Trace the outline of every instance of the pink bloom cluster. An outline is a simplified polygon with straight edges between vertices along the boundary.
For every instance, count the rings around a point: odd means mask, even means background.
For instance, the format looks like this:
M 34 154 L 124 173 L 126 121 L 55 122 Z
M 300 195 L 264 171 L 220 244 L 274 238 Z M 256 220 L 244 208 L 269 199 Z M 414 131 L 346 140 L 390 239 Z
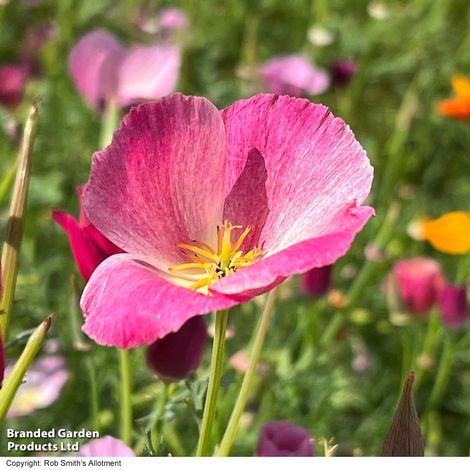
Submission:
M 126 106 L 144 101 L 157 99 L 174 91 L 178 79 L 181 60 L 181 52 L 178 46 L 170 44 L 165 44 L 148 46 L 144 45 L 136 45 L 130 48 L 125 48 L 117 38 L 107 32 L 99 30 L 89 33 L 80 39 L 71 52 L 69 59 L 69 69 L 76 86 L 85 101 L 93 108 L 100 110 L 108 100 L 115 100 L 122 106 Z
M 447 284 L 440 265 L 436 260 L 422 257 L 399 260 L 395 265 L 386 282 L 386 291 L 390 294 L 397 294 L 405 307 L 410 313 L 421 315 L 428 313 L 433 306 L 438 306 L 442 320 L 449 328 L 458 328 L 464 325 L 468 319 L 469 311 L 466 286 Z
M 0 66 L 0 104 L 9 108 L 14 108 L 20 104 L 23 99 L 26 83 L 27 75 L 23 67 L 19 65 L 8 64 L 6 65 Z
M 177 94 L 132 109 L 123 121 L 110 146 L 94 155 L 90 179 L 83 192 L 82 203 L 87 218 L 100 233 L 125 252 L 108 257 L 93 273 L 85 289 L 81 303 L 85 316 L 84 331 L 98 343 L 126 348 L 147 344 L 178 330 L 190 318 L 240 303 L 269 290 L 291 275 L 330 264 L 347 251 L 354 237 L 374 212 L 371 208 L 362 205 L 370 190 L 373 172 L 364 151 L 342 119 L 334 118 L 326 107 L 301 99 L 266 94 L 239 101 L 221 112 L 207 100 Z

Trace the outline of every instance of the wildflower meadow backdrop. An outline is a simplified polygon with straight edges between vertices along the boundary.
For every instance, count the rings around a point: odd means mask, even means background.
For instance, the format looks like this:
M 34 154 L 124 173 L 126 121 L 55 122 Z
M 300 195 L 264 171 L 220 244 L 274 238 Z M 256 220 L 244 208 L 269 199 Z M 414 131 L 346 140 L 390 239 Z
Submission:
M 4 0 L 0 2 L 0 223 L 2 243 L 0 379 L 1 456 L 98 456 L 369 456 L 390 455 L 469 456 L 470 449 L 470 331 L 467 293 L 470 276 L 470 6 L 466 0 L 316 0 L 140 1 Z

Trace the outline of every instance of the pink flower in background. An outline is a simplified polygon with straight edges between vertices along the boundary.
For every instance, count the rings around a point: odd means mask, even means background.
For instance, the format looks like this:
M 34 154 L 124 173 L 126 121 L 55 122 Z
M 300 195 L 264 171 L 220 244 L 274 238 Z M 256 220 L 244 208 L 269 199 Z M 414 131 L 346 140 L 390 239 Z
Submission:
M 457 329 L 463 326 L 468 319 L 469 313 L 469 309 L 467 293 L 467 289 L 465 285 L 446 285 L 440 294 L 439 299 L 439 304 L 442 321 L 451 329 Z
M 358 67 L 357 63 L 353 60 L 343 59 L 345 60 L 339 60 L 333 63 L 331 67 L 331 74 L 333 83 L 340 86 L 343 86 L 349 83 L 352 78 L 357 72 Z
M 85 101 L 93 108 L 100 110 L 106 101 L 116 96 L 118 83 L 118 71 L 121 63 L 125 56 L 126 51 L 117 38 L 110 34 L 104 31 L 99 30 L 88 33 L 80 39 L 71 52 L 69 59 L 69 70 L 76 86 Z
M 261 74 L 269 91 L 278 94 L 285 94 L 293 96 L 319 95 L 328 89 L 330 81 L 328 74 L 323 70 L 315 67 L 307 57 L 300 55 L 277 56 L 264 64 L 261 68 Z
M 397 292 L 401 300 L 409 312 L 417 314 L 423 314 L 428 312 L 438 300 L 439 294 L 445 283 L 445 279 L 442 273 L 440 265 L 437 261 L 427 258 L 421 257 L 411 258 L 412 259 L 401 260 L 396 263 L 386 282 L 386 288 L 387 292 Z
M 332 283 L 332 265 L 328 265 L 320 268 L 315 268 L 309 271 L 303 275 L 301 283 L 302 289 L 304 293 L 313 297 L 320 297 L 326 294 L 330 290 Z
M 111 436 L 105 436 L 101 438 L 92 440 L 80 447 L 80 451 L 75 455 L 78 457 L 134 457 L 135 455 L 132 449 L 127 446 L 124 442 Z
M 180 30 L 185 29 L 189 26 L 189 21 L 187 16 L 184 11 L 179 8 L 175 7 L 168 7 L 161 10 L 158 15 L 158 24 L 161 29 L 170 30 Z
M 256 455 L 262 457 L 314 457 L 314 441 L 307 429 L 294 424 L 289 421 L 273 421 L 264 425 L 261 429 L 258 444 Z
M 87 218 L 82 209 L 82 197 L 84 186 L 77 188 L 77 192 L 80 204 L 80 216 L 78 221 L 71 215 L 59 210 L 53 210 L 52 215 L 54 220 L 67 234 L 74 259 L 78 269 L 84 280 L 88 281 L 94 271 L 100 263 L 110 256 L 119 253 L 123 252 L 111 242 L 94 227 Z
M 69 373 L 64 358 L 59 355 L 41 356 L 35 360 L 26 375 L 25 380 L 21 385 L 8 412 L 8 418 L 28 415 L 39 409 L 47 407 L 59 398 L 61 391 L 69 376 Z M 8 366 L 5 375 L 7 376 L 11 370 L 12 366 Z
M 197 369 L 202 359 L 207 339 L 207 330 L 203 317 L 197 316 L 190 319 L 175 333 L 171 333 L 153 343 L 148 347 L 146 356 L 147 366 L 159 377 L 163 380 L 169 382 L 181 380 Z
M 9 108 L 15 108 L 22 102 L 24 95 L 26 84 L 27 75 L 22 67 L 16 65 L 8 64 L 6 65 L 0 66 L 0 104 Z
M 112 35 L 103 31 L 94 31 L 82 37 L 72 50 L 69 59 L 69 69 L 77 89 L 88 104 L 97 110 L 101 110 L 106 102 L 113 99 L 123 106 L 134 104 L 144 101 L 157 99 L 171 92 L 175 89 L 179 74 L 181 55 L 180 48 L 172 45 L 137 46 L 127 49 Z
M 180 48 L 176 46 L 137 46 L 130 49 L 120 66 L 119 71 L 119 83 L 117 91 L 117 95 L 119 103 L 124 106 L 157 99 L 174 91 L 178 80 L 181 60 Z
M 83 206 L 88 219 L 103 235 L 127 252 L 109 257 L 95 270 L 82 296 L 81 305 L 85 315 L 84 331 L 98 343 L 126 348 L 149 344 L 179 329 L 189 318 L 238 304 L 273 288 L 289 276 L 333 263 L 347 251 L 356 234 L 373 214 L 373 209 L 362 205 L 370 190 L 373 172 L 365 152 L 342 120 L 334 117 L 326 107 L 301 99 L 266 94 L 239 101 L 221 112 L 205 99 L 174 94 L 157 102 L 136 107 L 125 117 L 110 146 L 93 156 L 91 175 L 83 196 Z

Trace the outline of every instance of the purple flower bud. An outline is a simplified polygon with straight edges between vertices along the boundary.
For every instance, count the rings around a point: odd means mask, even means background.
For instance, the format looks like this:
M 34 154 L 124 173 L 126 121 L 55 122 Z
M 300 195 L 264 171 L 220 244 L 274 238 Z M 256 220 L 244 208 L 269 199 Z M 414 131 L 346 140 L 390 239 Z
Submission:
M 442 321 L 450 328 L 457 329 L 463 326 L 468 318 L 469 310 L 466 285 L 446 285 L 440 295 L 439 302 Z
M 307 272 L 303 275 L 301 285 L 304 293 L 313 297 L 320 297 L 326 294 L 331 287 L 332 283 L 332 265 L 328 265 L 320 268 L 315 268 Z
M 156 341 L 149 346 L 147 352 L 147 366 L 161 379 L 169 382 L 181 380 L 198 367 L 202 358 L 207 338 L 207 329 L 204 321 L 201 316 L 196 316 L 188 320 L 177 332 L 169 334 L 163 338 Z
M 283 457 L 281 456 L 292 457 L 299 456 L 310 457 L 314 457 L 314 441 L 307 430 L 288 421 L 273 421 L 264 425 L 261 430 L 256 454 L 257 456 L 268 457 Z
M 331 67 L 331 73 L 332 79 L 334 84 L 341 86 L 343 86 L 347 84 L 355 74 L 357 71 L 358 67 L 357 63 L 353 60 L 337 60 Z
M 438 262 L 434 260 L 422 257 L 410 258 L 412 259 L 401 260 L 396 263 L 391 274 L 386 283 L 386 290 L 388 294 L 396 289 L 403 303 L 409 312 L 416 314 L 423 314 L 428 312 L 433 305 L 437 302 L 440 292 L 444 286 L 445 280 Z

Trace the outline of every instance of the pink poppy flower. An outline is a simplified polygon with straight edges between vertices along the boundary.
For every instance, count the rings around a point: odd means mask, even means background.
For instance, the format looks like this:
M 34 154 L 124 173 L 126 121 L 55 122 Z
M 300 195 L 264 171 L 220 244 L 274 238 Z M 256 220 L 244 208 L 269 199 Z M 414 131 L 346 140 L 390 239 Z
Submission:
M 77 267 L 84 280 L 88 281 L 94 271 L 100 263 L 110 256 L 123 252 L 96 229 L 87 218 L 82 208 L 82 197 L 84 186 L 77 188 L 77 192 L 80 204 L 80 216 L 78 221 L 71 215 L 59 210 L 53 210 L 52 216 L 56 223 L 64 230 L 68 237 L 73 256 Z
M 0 66 L 0 103 L 6 107 L 10 108 L 14 108 L 22 102 L 24 95 L 26 83 L 26 74 L 22 67 L 9 64 L 7 65 Z
M 174 91 L 178 80 L 181 61 L 181 57 L 180 48 L 176 46 L 136 46 L 130 49 L 119 68 L 119 84 L 117 90 L 117 94 L 119 102 L 122 106 L 139 103 L 145 101 L 158 99 Z
M 273 421 L 263 426 L 260 433 L 256 455 L 262 457 L 314 457 L 314 440 L 310 435 L 307 429 L 294 424 L 289 421 Z
M 135 454 L 131 448 L 127 446 L 124 442 L 111 436 L 105 436 L 101 438 L 92 440 L 80 447 L 80 451 L 75 455 L 78 457 L 134 457 Z
M 329 76 L 325 71 L 315 67 L 306 56 L 299 55 L 278 56 L 265 63 L 261 68 L 261 74 L 269 91 L 278 94 L 287 94 L 293 96 L 319 95 L 328 89 L 330 82 Z
M 330 290 L 332 283 L 332 265 L 328 265 L 320 268 L 315 268 L 309 271 L 303 275 L 301 283 L 302 288 L 305 294 L 309 295 L 313 297 L 320 297 L 326 294 Z
M 348 250 L 356 234 L 373 214 L 373 209 L 362 205 L 370 190 L 373 172 L 365 152 L 343 121 L 334 117 L 326 107 L 301 99 L 265 94 L 237 102 L 221 112 L 206 99 L 175 94 L 156 102 L 136 107 L 125 117 L 110 146 L 93 156 L 91 175 L 83 196 L 83 207 L 91 223 L 110 240 L 128 253 L 111 256 L 94 271 L 83 293 L 81 305 L 85 315 L 84 331 L 99 344 L 128 348 L 151 343 L 179 329 L 189 318 L 235 305 L 271 289 L 289 276 L 333 263 Z
M 85 101 L 92 107 L 98 110 L 102 109 L 105 101 L 112 98 L 116 95 L 118 83 L 117 83 L 119 67 L 126 53 L 125 49 L 119 41 L 112 35 L 104 31 L 98 30 L 89 33 L 82 37 L 75 46 L 72 51 L 69 58 L 69 69 L 75 85 Z
M 444 286 L 445 280 L 438 262 L 434 260 L 422 257 L 417 257 L 398 261 L 395 265 L 392 272 L 387 279 L 385 288 L 389 292 L 396 290 L 401 300 L 410 313 L 423 314 L 429 311 L 433 305 L 437 302 L 440 292 Z
M 59 398 L 62 389 L 69 377 L 69 373 L 64 358 L 59 355 L 51 355 L 47 356 L 43 356 L 35 360 L 26 375 L 24 383 L 22 383 L 8 412 L 8 417 L 14 417 L 30 415 L 37 410 L 47 407 Z M 8 375 L 12 368 L 12 365 L 7 368 L 5 375 Z
M 136 46 L 127 50 L 113 35 L 103 31 L 94 31 L 82 37 L 73 49 L 69 58 L 69 69 L 78 90 L 88 104 L 99 111 L 103 108 L 104 102 L 114 98 L 122 107 L 148 100 L 154 100 L 174 91 L 178 79 L 180 66 L 180 48 L 176 46 Z
M 469 309 L 467 293 L 467 289 L 465 285 L 446 285 L 443 289 L 439 297 L 439 304 L 442 321 L 451 329 L 457 329 L 463 326 L 467 321 L 469 314 Z
M 146 356 L 147 366 L 159 377 L 163 380 L 169 382 L 178 381 L 184 378 L 192 372 L 197 369 L 202 359 L 208 335 L 206 326 L 202 317 L 198 316 L 190 319 L 175 333 L 171 333 L 153 343 L 148 347 Z

